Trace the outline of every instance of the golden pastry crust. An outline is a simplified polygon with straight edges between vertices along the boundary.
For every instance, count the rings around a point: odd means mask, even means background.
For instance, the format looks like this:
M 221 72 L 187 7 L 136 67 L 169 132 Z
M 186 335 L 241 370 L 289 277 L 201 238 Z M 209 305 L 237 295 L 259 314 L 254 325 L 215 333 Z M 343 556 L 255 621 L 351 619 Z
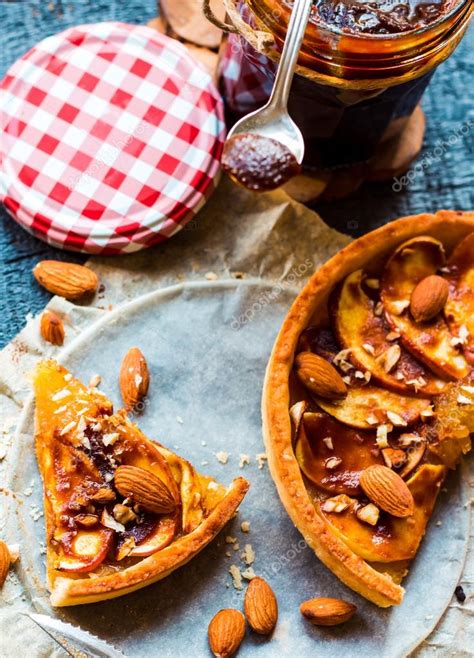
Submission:
M 280 497 L 291 519 L 320 560 L 338 576 L 344 583 L 369 600 L 382 607 L 400 604 L 405 590 L 388 575 L 378 571 L 353 552 L 334 532 L 316 510 L 307 492 L 299 466 L 293 451 L 289 407 L 290 401 L 289 378 L 300 333 L 315 317 L 320 325 L 322 318 L 327 318 L 328 298 L 335 285 L 356 270 L 363 269 L 369 273 L 376 273 L 396 247 L 405 241 L 419 235 L 429 235 L 441 240 L 449 252 L 461 239 L 474 230 L 474 212 L 440 211 L 435 214 L 423 214 L 405 217 L 390 223 L 354 241 L 333 257 L 313 275 L 293 304 L 276 339 L 266 372 L 262 401 L 263 433 L 267 451 L 269 467 Z
M 56 571 L 48 572 L 52 606 L 59 607 L 92 603 L 122 596 L 158 581 L 164 578 L 189 561 L 211 542 L 233 516 L 249 488 L 248 482 L 243 478 L 236 478 L 230 486 L 226 495 L 205 520 L 191 533 L 182 537 L 164 549 L 125 569 L 103 577 L 85 578 L 75 580 L 61 576 Z

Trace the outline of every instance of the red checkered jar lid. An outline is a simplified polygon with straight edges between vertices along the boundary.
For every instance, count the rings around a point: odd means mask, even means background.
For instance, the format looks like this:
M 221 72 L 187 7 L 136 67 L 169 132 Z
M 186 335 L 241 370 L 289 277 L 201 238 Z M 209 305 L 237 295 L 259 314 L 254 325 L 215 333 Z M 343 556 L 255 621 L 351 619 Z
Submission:
M 114 23 L 78 26 L 45 39 L 14 64 L 0 84 L 0 197 L 8 211 L 21 225 L 40 239 L 60 248 L 91 253 L 111 254 L 133 252 L 171 237 L 193 218 L 214 190 L 220 171 L 219 163 L 224 137 L 223 104 L 210 76 L 196 63 L 183 45 L 146 27 Z

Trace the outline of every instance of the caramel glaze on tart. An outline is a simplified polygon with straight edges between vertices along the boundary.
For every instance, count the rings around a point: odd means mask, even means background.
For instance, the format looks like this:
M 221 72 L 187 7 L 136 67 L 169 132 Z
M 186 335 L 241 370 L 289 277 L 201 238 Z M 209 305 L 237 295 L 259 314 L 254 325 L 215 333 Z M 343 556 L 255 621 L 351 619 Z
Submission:
M 392 573 L 395 582 L 399 582 L 419 546 L 448 468 L 454 467 L 461 451 L 468 448 L 468 436 L 454 448 L 452 443 L 443 444 L 444 434 L 453 431 L 453 414 L 461 418 L 462 410 L 474 409 L 474 232 L 456 245 L 448 260 L 442 242 L 430 236 L 418 236 L 397 247 L 377 274 L 356 270 L 337 282 L 328 299 L 327 324 L 310 324 L 300 335 L 296 352 L 313 352 L 334 366 L 348 388 L 345 399 L 328 400 L 316 395 L 314 381 L 309 390 L 294 369 L 290 377 L 290 388 L 293 450 L 302 473 L 305 485 L 316 509 L 332 530 L 352 551 L 377 569 Z M 365 494 L 360 484 L 361 472 L 374 465 L 381 465 L 397 473 L 407 485 L 414 502 L 414 513 L 401 519 L 391 515 Z M 434 274 L 444 277 L 449 285 L 449 297 L 443 311 L 427 323 L 416 322 L 410 311 L 411 294 L 419 281 Z M 450 414 L 450 430 L 438 418 L 448 410 Z M 472 424 L 459 422 L 460 435 L 473 429 Z

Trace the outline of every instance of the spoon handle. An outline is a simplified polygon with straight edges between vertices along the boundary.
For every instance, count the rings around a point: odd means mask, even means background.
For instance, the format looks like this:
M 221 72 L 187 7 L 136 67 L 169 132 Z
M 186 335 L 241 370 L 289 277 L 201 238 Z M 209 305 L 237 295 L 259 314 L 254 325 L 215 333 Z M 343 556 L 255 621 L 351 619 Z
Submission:
M 287 106 L 292 81 L 302 43 L 310 16 L 314 0 L 295 0 L 279 65 L 276 76 L 274 85 L 269 104 L 285 111 Z

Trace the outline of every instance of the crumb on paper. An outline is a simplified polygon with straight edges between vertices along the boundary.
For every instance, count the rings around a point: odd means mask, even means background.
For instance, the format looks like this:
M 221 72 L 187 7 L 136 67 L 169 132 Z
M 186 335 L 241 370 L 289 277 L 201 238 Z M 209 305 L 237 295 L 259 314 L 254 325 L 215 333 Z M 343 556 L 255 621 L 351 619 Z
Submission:
M 236 279 L 244 279 L 245 277 L 245 273 L 240 271 L 236 271 L 231 273 L 232 277 Z
M 35 521 L 38 521 L 42 516 L 43 518 L 43 512 L 36 504 L 32 504 L 30 508 L 29 514 L 31 518 Z
M 10 560 L 12 564 L 13 564 L 18 561 L 19 557 L 20 557 L 19 544 L 8 544 L 8 551 L 10 555 Z
M 100 385 L 100 384 L 102 380 L 101 376 L 98 374 L 94 374 L 91 378 L 89 382 L 89 388 L 95 388 Z
M 214 281 L 218 279 L 218 277 L 216 273 L 212 271 L 210 271 L 205 274 L 205 278 L 210 281 Z
M 255 560 L 255 553 L 251 544 L 246 544 L 243 552 L 241 555 L 241 557 L 248 566 L 252 565 Z
M 257 455 L 256 453 L 256 458 L 258 465 L 258 469 L 263 469 L 264 465 L 268 458 L 267 457 L 266 453 L 258 453 Z
M 229 569 L 229 572 L 232 578 L 232 582 L 235 589 L 238 590 L 242 590 L 243 588 L 241 571 L 237 565 L 231 565 Z
M 245 464 L 250 464 L 250 456 L 246 454 L 240 454 L 239 467 L 239 468 L 243 468 Z
M 224 451 L 220 451 L 220 452 L 215 453 L 215 455 L 218 461 L 222 464 L 227 464 L 229 458 L 229 454 L 228 453 Z
M 202 440 L 201 443 L 202 446 L 206 446 L 207 445 L 206 441 Z
M 241 524 L 241 531 L 245 533 L 248 533 L 250 530 L 250 522 L 246 521 L 243 521 Z
M 237 542 L 237 538 L 230 535 L 227 535 L 225 538 L 225 543 L 228 544 L 234 544 Z
M 251 580 L 256 577 L 256 575 L 252 567 L 248 567 L 248 568 L 241 572 L 242 577 L 245 579 L 250 581 Z
M 442 522 L 441 521 L 437 521 L 436 524 L 437 527 L 441 527 L 442 526 Z
M 202 462 L 201 460 L 201 466 L 207 466 L 209 462 L 207 460 L 203 460 Z
M 225 553 L 226 557 L 230 557 L 233 555 L 229 552 L 231 551 L 226 551 Z
M 240 545 L 237 541 L 234 545 L 233 543 L 233 550 L 236 551 L 240 550 Z
M 1 462 L 4 458 L 5 459 L 7 453 L 6 452 L 6 447 L 2 445 L 0 445 L 0 460 Z
M 181 416 L 177 416 L 176 419 L 179 424 L 184 424 L 184 421 L 182 417 Z

